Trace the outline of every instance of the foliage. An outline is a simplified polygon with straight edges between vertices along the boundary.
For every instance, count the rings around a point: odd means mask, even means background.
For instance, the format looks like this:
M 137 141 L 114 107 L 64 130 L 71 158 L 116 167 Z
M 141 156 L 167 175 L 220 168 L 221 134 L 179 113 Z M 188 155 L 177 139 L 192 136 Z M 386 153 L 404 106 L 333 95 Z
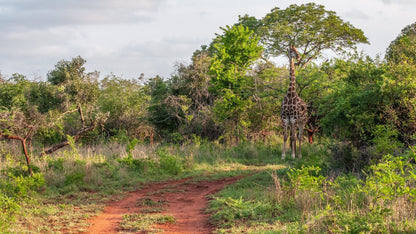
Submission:
M 217 233 L 233 233 L 244 232 L 251 233 L 300 232 L 304 233 L 351 232 L 381 233 L 414 232 L 416 215 L 415 211 L 416 173 L 414 164 L 415 152 L 413 148 L 399 157 L 387 156 L 383 158 L 381 162 L 370 167 L 365 178 L 361 175 L 348 173 L 335 175 L 331 172 L 325 174 L 316 166 L 303 166 L 271 172 L 263 172 L 243 179 L 214 196 L 214 200 L 210 202 L 210 211 L 213 212 L 212 218 L 218 227 Z
M 161 77 L 156 77 L 152 79 L 151 78 L 148 84 L 151 98 L 149 108 L 148 106 L 149 116 L 149 120 L 164 136 L 168 136 L 172 133 L 178 131 L 180 125 L 185 123 L 189 121 L 192 117 L 187 114 L 190 104 L 190 100 L 188 96 L 182 95 L 172 95 L 171 83 L 163 80 Z
M 412 144 L 412 136 L 416 128 L 413 121 L 415 114 L 414 84 L 411 80 L 415 71 L 415 67 L 409 65 L 393 66 L 386 64 L 378 64 L 368 58 L 360 58 L 355 62 L 350 62 L 344 65 L 345 73 L 338 83 L 338 86 L 333 88 L 333 91 L 322 97 L 318 110 L 324 130 L 338 139 L 350 140 L 354 146 L 359 147 L 382 143 L 380 134 L 387 134 L 388 140 L 399 141 L 407 145 Z M 387 132 L 379 131 L 385 128 Z M 391 152 L 380 152 L 382 153 L 392 153 Z M 399 142 L 396 146 L 400 146 Z
M 263 18 L 263 22 L 264 26 L 261 30 L 265 40 L 267 51 L 270 55 L 278 56 L 282 54 L 287 54 L 288 46 L 295 46 L 299 50 L 300 58 L 297 63 L 300 67 L 304 67 L 312 61 L 320 56 L 323 50 L 328 49 L 332 50 L 336 52 L 341 52 L 354 47 L 356 43 L 369 43 L 361 30 L 356 28 L 348 22 L 344 22 L 335 12 L 325 10 L 324 6 L 313 3 L 306 4 L 298 5 L 293 4 L 283 10 L 276 8 L 272 9 L 270 13 Z
M 182 172 L 184 168 L 184 164 L 181 158 L 175 155 L 171 155 L 166 149 L 167 148 L 159 148 L 156 152 L 156 153 L 159 157 L 159 165 L 162 172 L 167 172 L 167 173 L 172 175 L 176 175 Z
M 186 121 L 179 127 L 178 132 L 184 135 L 189 136 L 193 134 L 207 138 L 212 140 L 217 138 L 221 133 L 219 127 L 214 121 L 214 114 L 212 110 L 212 106 L 215 98 L 213 93 L 208 90 L 211 85 L 211 77 L 209 71 L 212 58 L 209 51 L 205 48 L 200 51 L 195 52 L 192 58 L 192 62 L 190 65 L 178 64 L 176 69 L 177 71 L 175 75 L 171 77 L 172 89 L 172 93 L 177 96 L 189 98 L 189 105 L 186 109 Z
M 107 137 L 113 137 L 123 132 L 125 133 L 127 137 L 135 137 L 143 140 L 147 137 L 148 138 L 153 131 L 153 129 L 147 121 L 147 108 L 149 104 L 150 97 L 147 93 L 146 87 L 140 83 L 140 80 L 127 80 L 113 75 L 105 77 L 100 83 L 100 88 L 99 97 L 97 103 L 101 112 L 105 113 L 109 113 L 109 117 L 104 126 L 107 132 Z
M 213 57 L 210 69 L 213 75 L 213 85 L 212 90 L 219 96 L 214 103 L 214 111 L 217 118 L 217 122 L 223 123 L 225 128 L 230 132 L 226 127 L 231 125 L 233 129 L 237 129 L 237 133 L 232 133 L 237 139 L 242 137 L 240 131 L 250 126 L 249 119 L 244 115 L 247 115 L 246 110 L 250 108 L 254 104 L 252 98 L 253 95 L 254 79 L 248 75 L 253 64 L 260 56 L 263 49 L 258 43 L 259 38 L 250 30 L 240 25 L 236 26 L 223 28 L 224 34 L 217 37 L 214 41 L 214 47 L 217 51 Z
M 25 76 L 16 73 L 0 86 L 0 106 L 4 108 L 9 108 L 13 107 L 21 109 L 25 111 L 29 109 L 26 99 L 26 90 L 30 88 L 30 83 Z
M 84 65 L 86 62 L 86 60 L 79 56 L 70 61 L 62 60 L 58 62 L 53 70 L 48 73 L 47 78 L 50 83 L 59 87 L 62 87 L 67 95 L 71 98 L 71 101 L 84 104 L 94 102 L 97 100 L 98 90 L 98 81 L 97 81 L 99 72 L 85 73 L 85 69 Z
M 7 171 L 0 172 L 7 175 L 0 177 L 0 210 L 2 211 L 0 214 L 0 231 L 6 231 L 10 224 L 14 222 L 21 209 L 20 205 L 23 200 L 27 200 L 34 196 L 36 192 L 44 188 L 45 184 L 45 180 L 42 173 L 36 173 L 31 176 L 27 176 L 25 177 L 21 175 L 17 176 L 7 172 Z
M 405 63 L 415 65 L 416 63 L 416 23 L 412 23 L 414 24 L 409 25 L 402 29 L 401 33 L 391 42 L 386 51 L 385 59 L 390 63 L 397 64 Z

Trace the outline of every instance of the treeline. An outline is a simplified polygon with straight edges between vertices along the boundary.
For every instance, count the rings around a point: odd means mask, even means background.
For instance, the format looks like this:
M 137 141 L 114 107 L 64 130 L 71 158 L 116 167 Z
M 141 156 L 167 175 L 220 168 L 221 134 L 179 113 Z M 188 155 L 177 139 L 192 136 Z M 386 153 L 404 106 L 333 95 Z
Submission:
M 164 142 L 180 144 L 198 139 L 231 143 L 265 139 L 270 135 L 281 134 L 280 105 L 288 86 L 288 67 L 274 65 L 273 58 L 286 55 L 289 45 L 298 48 L 300 57 L 296 64 L 297 92 L 307 104 L 310 118 L 306 127 L 312 132 L 319 129 L 317 135 L 328 136 L 350 146 L 349 150 L 339 153 L 347 160 L 356 160 L 360 163 L 366 164 L 386 153 L 393 153 L 400 148 L 415 144 L 416 118 L 416 48 L 416 23 L 405 27 L 387 49 L 385 58 L 372 59 L 355 51 L 356 43 L 369 43 L 363 32 L 338 17 L 334 12 L 325 10 L 323 6 L 311 3 L 300 5 L 292 5 L 285 9 L 276 8 L 260 20 L 247 15 L 240 17 L 235 25 L 222 28 L 223 32 L 215 37 L 210 45 L 202 47 L 193 53 L 190 64 L 181 63 L 176 66 L 174 74 L 168 78 L 156 77 L 144 79 L 144 75 L 134 79 L 125 79 L 112 74 L 100 80 L 98 72 L 86 72 L 84 59 L 78 56 L 69 61 L 59 61 L 47 75 L 47 81 L 35 81 L 16 73 L 9 77 L 0 77 L 0 131 L 2 139 L 17 140 L 47 149 L 43 153 L 53 152 L 54 147 L 76 141 L 91 143 L 114 141 L 127 142 L 135 138 L 145 143 Z M 339 58 L 316 62 L 327 49 L 340 53 Z

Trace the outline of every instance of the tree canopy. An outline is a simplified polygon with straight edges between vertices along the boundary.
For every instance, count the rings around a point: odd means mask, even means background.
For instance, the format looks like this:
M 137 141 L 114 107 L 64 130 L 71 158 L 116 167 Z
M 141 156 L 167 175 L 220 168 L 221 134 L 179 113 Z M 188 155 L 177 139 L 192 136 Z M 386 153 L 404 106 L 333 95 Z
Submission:
M 280 104 L 287 90 L 288 70 L 286 65 L 276 65 L 270 57 L 287 55 L 288 46 L 295 46 L 300 54 L 297 72 L 297 90 L 307 104 L 310 116 L 308 125 L 313 129 L 319 129 L 318 135 L 330 136 L 337 140 L 348 142 L 358 148 L 384 144 L 384 140 L 401 143 L 389 145 L 414 145 L 416 128 L 415 59 L 416 53 L 415 24 L 405 27 L 387 49 L 385 64 L 355 53 L 345 53 L 343 58 L 327 60 L 321 64 L 315 62 L 326 49 L 342 53 L 354 49 L 358 43 L 369 43 L 363 32 L 319 4 L 309 3 L 300 5 L 291 5 L 285 9 L 276 8 L 260 19 L 248 15 L 240 16 L 236 25 L 221 27 L 222 31 L 214 37 L 210 46 L 203 46 L 194 52 L 188 64 L 182 63 L 177 65 L 171 77 L 152 77 L 129 80 L 113 75 L 98 80 L 98 72 L 86 72 L 85 66 L 86 60 L 79 56 L 68 61 L 64 60 L 58 62 L 47 75 L 47 81 L 33 81 L 17 73 L 9 77 L 0 76 L 0 132 L 6 137 L 31 141 L 47 146 L 63 142 L 70 136 L 84 136 L 77 139 L 87 142 L 96 142 L 105 139 L 124 143 L 134 138 L 140 139 L 143 143 L 156 141 L 182 143 L 199 138 L 209 140 L 223 140 L 228 143 L 244 140 L 263 139 L 268 134 L 278 134 L 282 131 L 280 117 Z M 89 126 L 97 127 L 91 131 L 83 132 Z
M 416 64 L 416 23 L 412 23 L 414 24 L 409 25 L 402 29 L 401 33 L 396 37 L 394 41 L 392 41 L 386 51 L 385 57 L 388 62 L 395 63 L 401 63 L 405 62 L 411 64 Z
M 329 49 L 338 52 L 342 52 L 348 49 L 355 48 L 356 43 L 368 43 L 368 39 L 364 35 L 363 31 L 356 28 L 348 22 L 344 21 L 332 11 L 325 10 L 324 6 L 313 3 L 298 5 L 291 5 L 285 9 L 275 8 L 263 18 L 263 25 L 261 33 L 267 48 L 267 53 L 273 56 L 278 56 L 287 53 L 289 46 L 293 46 L 297 48 L 300 56 L 296 66 L 304 67 L 313 60 L 321 56 L 323 50 Z

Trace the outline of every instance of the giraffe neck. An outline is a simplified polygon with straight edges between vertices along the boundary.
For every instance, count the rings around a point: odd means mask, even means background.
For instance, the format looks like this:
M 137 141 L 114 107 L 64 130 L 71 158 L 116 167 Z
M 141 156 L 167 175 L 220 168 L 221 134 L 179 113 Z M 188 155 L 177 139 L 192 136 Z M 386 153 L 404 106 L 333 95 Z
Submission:
M 290 68 L 289 70 L 290 78 L 290 82 L 288 91 L 288 95 L 293 96 L 297 95 L 296 92 L 296 85 L 295 72 L 294 59 L 293 57 L 289 55 Z

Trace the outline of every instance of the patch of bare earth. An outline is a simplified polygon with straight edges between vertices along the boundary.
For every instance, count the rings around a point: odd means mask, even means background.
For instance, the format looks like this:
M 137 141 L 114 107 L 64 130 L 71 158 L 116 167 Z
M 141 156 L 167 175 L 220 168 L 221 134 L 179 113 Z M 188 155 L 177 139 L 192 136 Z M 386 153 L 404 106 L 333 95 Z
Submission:
M 225 186 L 234 183 L 243 176 L 238 177 L 233 177 L 212 181 L 193 181 L 189 179 L 150 184 L 138 191 L 133 192 L 126 198 L 108 205 L 105 209 L 103 213 L 90 220 L 91 225 L 89 229 L 88 233 L 115 233 L 119 232 L 119 225 L 122 220 L 122 215 L 128 214 L 149 212 L 149 208 L 137 201 L 151 201 L 150 203 L 164 204 L 162 214 L 166 214 L 173 215 L 176 220 L 176 224 L 166 224 L 158 225 L 155 227 L 165 233 L 212 233 L 213 228 L 209 221 L 209 215 L 203 211 L 208 206 L 208 195 L 214 194 L 218 192 Z

